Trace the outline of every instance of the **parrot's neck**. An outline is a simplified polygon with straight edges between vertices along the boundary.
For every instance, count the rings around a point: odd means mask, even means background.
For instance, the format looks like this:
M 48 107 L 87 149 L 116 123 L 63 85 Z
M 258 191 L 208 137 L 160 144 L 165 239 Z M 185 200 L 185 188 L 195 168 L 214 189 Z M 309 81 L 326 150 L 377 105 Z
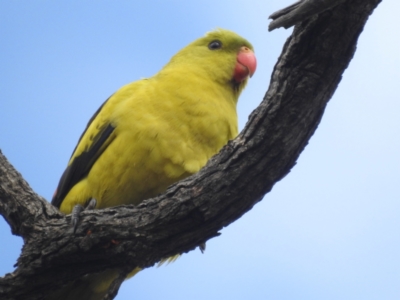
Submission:
M 203 93 L 205 94 L 214 92 L 218 94 L 220 101 L 227 101 L 235 110 L 240 95 L 247 82 L 247 79 L 239 84 L 235 83 L 229 76 L 222 77 L 222 80 L 217 76 L 213 79 L 208 70 L 200 66 L 183 64 L 174 64 L 168 63 L 154 78 L 176 83 L 176 88 L 181 89 L 185 86 L 191 86 L 194 93 Z M 192 88 L 197 86 L 198 88 Z

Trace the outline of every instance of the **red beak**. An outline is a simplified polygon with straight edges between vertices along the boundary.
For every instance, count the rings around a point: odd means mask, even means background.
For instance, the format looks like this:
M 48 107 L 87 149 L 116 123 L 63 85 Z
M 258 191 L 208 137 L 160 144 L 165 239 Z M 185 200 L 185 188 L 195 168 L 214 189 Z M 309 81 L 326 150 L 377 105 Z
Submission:
M 242 46 L 237 56 L 237 60 L 234 71 L 233 77 L 235 81 L 235 82 L 239 83 L 246 79 L 248 76 L 252 77 L 256 70 L 257 63 L 256 58 L 253 51 L 249 48 L 244 46 Z

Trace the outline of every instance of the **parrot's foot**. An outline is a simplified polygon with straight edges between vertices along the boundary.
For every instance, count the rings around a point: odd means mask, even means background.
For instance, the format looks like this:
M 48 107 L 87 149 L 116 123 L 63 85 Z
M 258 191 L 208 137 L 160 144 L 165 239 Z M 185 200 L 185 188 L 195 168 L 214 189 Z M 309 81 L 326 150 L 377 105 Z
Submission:
M 73 232 L 75 233 L 76 231 L 80 216 L 80 213 L 85 210 L 91 210 L 95 208 L 97 203 L 97 200 L 93 198 L 91 198 L 87 203 L 85 207 L 79 204 L 74 206 L 71 215 L 71 223 L 73 227 Z

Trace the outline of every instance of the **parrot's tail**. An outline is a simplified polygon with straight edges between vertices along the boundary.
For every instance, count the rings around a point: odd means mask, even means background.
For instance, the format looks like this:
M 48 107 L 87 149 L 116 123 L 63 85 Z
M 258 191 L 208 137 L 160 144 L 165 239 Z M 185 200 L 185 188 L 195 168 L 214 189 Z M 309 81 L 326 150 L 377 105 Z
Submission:
M 87 275 L 69 284 L 57 291 L 44 298 L 47 300 L 99 300 L 103 299 L 108 290 L 109 287 L 113 281 L 117 278 L 118 274 L 118 270 L 112 269 L 96 274 Z M 174 261 L 179 258 L 180 254 L 178 254 L 171 257 L 163 259 L 159 262 L 158 267 L 166 263 L 170 263 Z M 128 274 L 126 280 L 132 277 L 142 270 L 138 267 Z
M 109 270 L 96 274 L 87 275 L 69 284 L 44 298 L 47 300 L 98 300 L 103 299 L 109 287 L 113 281 L 118 275 L 118 270 L 114 269 L 113 270 Z M 129 274 L 132 276 L 141 270 L 141 269 L 137 268 Z

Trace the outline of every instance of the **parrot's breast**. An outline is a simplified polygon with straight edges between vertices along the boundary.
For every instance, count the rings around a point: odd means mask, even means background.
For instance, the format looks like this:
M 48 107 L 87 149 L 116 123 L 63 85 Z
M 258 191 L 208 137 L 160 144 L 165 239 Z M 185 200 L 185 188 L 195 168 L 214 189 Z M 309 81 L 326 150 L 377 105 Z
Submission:
M 125 86 L 112 96 L 99 114 L 98 119 L 107 120 L 115 127 L 113 140 L 96 161 L 87 176 L 73 187 L 61 205 L 61 211 L 69 213 L 76 204 L 84 204 L 89 198 L 97 199 L 97 208 L 101 208 L 125 204 L 138 204 L 143 200 L 164 192 L 169 185 L 198 171 L 205 165 L 209 158 L 218 152 L 223 145 L 237 134 L 237 123 L 235 106 L 232 101 L 224 101 L 224 90 L 210 84 L 196 91 L 181 82 L 177 88 L 170 88 L 174 81 L 166 80 L 147 79 Z

